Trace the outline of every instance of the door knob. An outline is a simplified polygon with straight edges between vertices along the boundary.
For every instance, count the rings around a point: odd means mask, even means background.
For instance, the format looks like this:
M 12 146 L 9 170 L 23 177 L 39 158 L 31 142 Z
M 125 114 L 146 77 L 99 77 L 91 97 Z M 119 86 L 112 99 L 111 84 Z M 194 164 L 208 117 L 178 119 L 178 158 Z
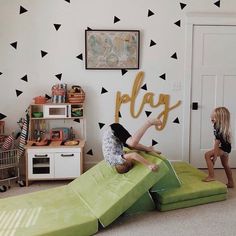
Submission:
M 198 110 L 198 102 L 193 102 L 192 105 L 192 110 Z

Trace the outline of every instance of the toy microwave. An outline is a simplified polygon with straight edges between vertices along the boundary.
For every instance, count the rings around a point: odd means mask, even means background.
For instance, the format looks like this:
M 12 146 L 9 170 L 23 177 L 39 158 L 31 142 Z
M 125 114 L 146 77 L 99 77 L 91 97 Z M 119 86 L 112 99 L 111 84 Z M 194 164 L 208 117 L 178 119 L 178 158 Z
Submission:
M 67 118 L 71 115 L 68 114 L 71 114 L 71 106 L 67 105 L 57 104 L 53 104 L 51 105 L 44 105 L 43 110 L 44 118 Z
M 50 130 L 50 140 L 55 141 L 64 141 L 68 139 L 69 139 L 70 133 L 70 129 L 68 128 L 64 128 L 65 127 L 61 128 L 54 128 Z

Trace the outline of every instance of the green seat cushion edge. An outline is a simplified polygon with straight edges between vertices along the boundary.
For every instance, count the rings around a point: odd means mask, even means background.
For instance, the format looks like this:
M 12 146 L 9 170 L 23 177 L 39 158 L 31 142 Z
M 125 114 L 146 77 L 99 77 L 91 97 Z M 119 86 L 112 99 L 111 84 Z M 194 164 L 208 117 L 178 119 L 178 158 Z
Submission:
M 219 201 L 222 201 L 227 199 L 227 194 L 225 193 L 221 193 L 223 194 L 218 194 L 210 196 L 198 198 L 196 199 L 191 199 L 183 201 L 176 202 L 167 204 L 161 204 L 160 202 L 156 202 L 157 209 L 160 211 L 166 211 L 189 207 L 204 204 L 211 203 Z M 155 192 L 154 194 L 156 194 Z

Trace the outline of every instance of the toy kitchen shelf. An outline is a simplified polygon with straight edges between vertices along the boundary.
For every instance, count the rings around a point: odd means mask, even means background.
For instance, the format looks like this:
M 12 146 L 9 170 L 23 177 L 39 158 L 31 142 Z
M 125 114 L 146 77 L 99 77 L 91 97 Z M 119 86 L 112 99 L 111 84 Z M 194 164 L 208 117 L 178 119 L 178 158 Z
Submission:
M 29 120 L 29 130 L 28 141 L 26 147 L 26 186 L 28 186 L 30 181 L 43 180 L 51 180 L 74 179 L 83 173 L 83 150 L 85 143 L 86 136 L 85 128 L 84 107 L 82 103 L 46 103 L 44 104 L 31 104 L 29 110 L 30 119 Z

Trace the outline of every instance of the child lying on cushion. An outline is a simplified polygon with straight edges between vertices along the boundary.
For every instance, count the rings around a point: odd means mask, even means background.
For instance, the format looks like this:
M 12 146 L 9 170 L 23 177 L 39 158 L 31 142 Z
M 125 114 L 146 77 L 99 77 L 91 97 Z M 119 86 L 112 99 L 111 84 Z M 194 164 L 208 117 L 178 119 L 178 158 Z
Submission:
M 137 150 L 151 152 L 155 151 L 156 153 L 160 154 L 160 152 L 154 150 L 152 146 L 148 147 L 139 143 L 140 140 L 144 134 L 147 130 L 149 128 L 153 125 L 157 126 L 157 127 L 162 125 L 162 122 L 156 118 L 151 118 L 153 119 L 148 119 L 141 128 L 137 130 L 133 136 L 120 124 L 116 123 L 111 124 L 105 132 L 103 136 L 103 145 L 102 143 L 103 154 L 106 162 L 112 166 L 116 166 L 115 167 L 118 173 L 125 173 L 129 171 L 133 166 L 135 161 L 137 161 L 148 167 L 152 171 L 157 171 L 158 167 L 156 164 L 150 162 L 137 153 L 133 152 L 125 153 L 122 148 L 125 146 L 131 149 L 135 149 Z

